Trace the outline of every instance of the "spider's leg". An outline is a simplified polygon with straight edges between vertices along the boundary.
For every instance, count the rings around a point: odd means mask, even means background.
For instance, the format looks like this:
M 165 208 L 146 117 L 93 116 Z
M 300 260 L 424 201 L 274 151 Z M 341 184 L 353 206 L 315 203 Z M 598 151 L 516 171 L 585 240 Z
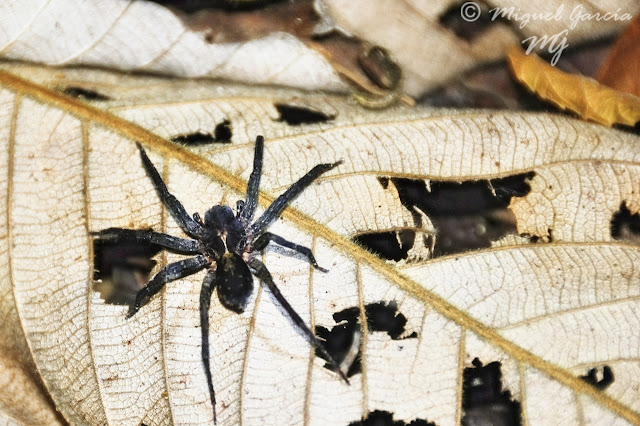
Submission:
M 312 183 L 316 179 L 321 175 L 342 163 L 342 160 L 335 163 L 326 163 L 317 165 L 291 186 L 273 202 L 261 216 L 251 226 L 251 231 L 253 235 L 257 235 L 261 233 L 276 219 L 278 218 L 286 206 Z
M 202 339 L 202 347 L 201 354 L 210 395 L 211 402 L 213 409 L 214 424 L 217 424 L 216 405 L 215 394 L 210 366 L 209 331 L 209 311 L 212 292 L 214 291 L 216 283 L 215 280 L 215 269 L 211 268 L 208 271 L 203 281 L 200 296 L 200 315 Z
M 270 242 L 272 242 L 295 251 L 306 257 L 309 263 L 315 268 L 323 272 L 328 272 L 328 270 L 319 266 L 311 250 L 306 247 L 289 241 L 275 234 L 269 232 L 265 232 L 257 238 L 254 244 L 254 249 L 260 251 L 264 249 Z
M 193 219 L 202 227 L 204 227 L 204 222 L 203 222 L 201 217 L 199 213 L 198 214 L 197 212 L 193 214 Z
M 254 275 L 260 280 L 267 285 L 269 289 L 294 323 L 306 336 L 310 344 L 320 352 L 329 362 L 333 368 L 348 385 L 349 381 L 345 374 L 340 367 L 339 364 L 312 332 L 282 294 L 273 281 L 271 274 L 262 262 L 254 258 L 249 263 L 250 267 L 254 270 Z
M 137 230 L 118 228 L 109 228 L 92 234 L 98 239 L 105 241 L 111 241 L 115 242 L 124 241 L 152 243 L 160 246 L 165 249 L 175 252 L 186 254 L 196 254 L 200 252 L 200 244 L 198 241 L 179 238 L 170 235 L 149 230 Z
M 131 317 L 137 313 L 146 297 L 151 297 L 160 291 L 166 283 L 196 273 L 211 263 L 202 255 L 198 255 L 193 257 L 169 264 L 159 271 L 149 283 L 136 294 L 135 303 L 128 313 L 127 318 Z
M 254 215 L 257 205 L 263 160 L 264 142 L 263 136 L 257 136 L 255 145 L 254 156 L 253 169 L 247 185 L 246 199 L 241 209 L 240 217 L 246 220 L 246 222 L 250 222 Z
M 155 167 L 148 157 L 143 147 L 137 143 L 141 156 L 142 161 L 147 173 L 152 180 L 157 191 L 162 201 L 171 213 L 183 231 L 193 238 L 196 238 L 203 235 L 203 227 L 187 213 L 184 207 L 177 198 L 170 193 L 160 175 Z

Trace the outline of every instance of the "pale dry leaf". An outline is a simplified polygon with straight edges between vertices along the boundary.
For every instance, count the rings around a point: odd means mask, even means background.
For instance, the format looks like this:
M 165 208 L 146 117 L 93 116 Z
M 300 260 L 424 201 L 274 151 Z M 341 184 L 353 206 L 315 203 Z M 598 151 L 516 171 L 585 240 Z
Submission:
M 187 77 L 220 78 L 257 84 L 283 85 L 308 89 L 347 90 L 348 86 L 339 78 L 327 60 L 292 35 L 285 33 L 275 33 L 260 39 L 232 43 L 212 44 L 206 40 L 206 31 L 192 31 L 169 9 L 153 2 L 120 0 L 93 0 L 78 2 L 54 1 L 4 2 L 0 4 L 1 27 L 0 32 L 0 57 L 6 60 L 23 61 L 55 66 L 87 66 Z
M 635 283 L 639 247 L 600 243 L 596 244 L 563 244 L 541 245 L 480 252 L 460 258 L 444 258 L 434 264 L 404 267 L 403 272 L 490 327 L 498 330 L 501 335 L 518 345 L 578 375 L 584 375 L 588 366 L 608 364 L 616 373 L 616 381 L 607 389 L 607 393 L 636 411 L 640 410 L 637 388 L 638 368 L 637 351 L 640 341 L 631 330 L 639 325 L 637 313 L 640 290 Z M 503 370 L 505 380 L 524 396 L 525 405 L 530 405 L 528 389 L 520 389 L 522 376 L 517 362 L 486 343 L 473 338 L 465 343 L 465 350 L 483 359 L 505 359 L 513 368 Z M 557 423 L 553 409 L 536 413 L 541 424 Z M 484 277 L 471 280 L 465 271 L 476 270 Z M 579 416 L 579 407 L 573 407 L 568 410 Z M 427 273 L 440 279 L 423 280 Z
M 561 1 L 553 0 L 534 2 L 523 0 L 511 1 L 474 2 L 418 0 L 399 1 L 389 0 L 376 2 L 345 0 L 315 0 L 322 3 L 321 8 L 336 27 L 359 38 L 388 49 L 402 67 L 405 78 L 404 87 L 409 95 L 418 96 L 426 91 L 444 83 L 479 65 L 489 63 L 505 57 L 509 47 L 533 36 L 545 39 L 535 46 L 547 52 L 560 47 L 563 36 L 567 39 L 566 43 L 572 46 L 580 42 L 600 37 L 623 29 L 640 8 L 640 3 L 626 0 L 602 2 Z M 459 37 L 439 21 L 451 9 L 463 3 L 471 3 L 471 8 L 487 5 L 481 13 L 491 20 L 484 32 L 469 40 Z M 607 11 L 612 14 L 608 19 L 601 19 Z M 559 39 L 550 45 L 556 33 Z M 550 13 L 551 19 L 540 17 Z M 600 13 L 600 18 L 596 20 L 595 13 Z
M 274 303 L 269 292 L 258 290 L 248 311 L 238 316 L 213 303 L 211 314 L 212 357 L 221 424 L 347 424 L 378 408 L 393 411 L 396 419 L 422 418 L 444 425 L 458 424 L 461 416 L 461 372 L 475 358 L 503 363 L 504 385 L 522 404 L 526 424 L 591 424 L 606 419 L 621 423 L 640 423 L 637 382 L 638 277 L 639 247 L 607 238 L 610 222 L 599 198 L 583 195 L 584 184 L 571 188 L 583 166 L 606 184 L 607 207 L 624 202 L 637 212 L 636 176 L 640 161 L 638 137 L 562 117 L 529 114 L 445 113 L 401 113 L 380 124 L 372 120 L 332 127 L 329 123 L 289 128 L 265 115 L 273 101 L 227 97 L 131 106 L 119 105 L 100 110 L 0 72 L 0 97 L 9 130 L 2 139 L 9 172 L 5 211 L 12 254 L 10 291 L 15 305 L 28 349 L 58 408 L 72 424 L 122 424 L 211 423 L 211 409 L 200 359 L 198 301 L 201 273 L 172 284 L 127 322 L 126 307 L 107 304 L 92 289 L 91 232 L 113 226 L 160 229 L 180 235 L 174 220 L 165 213 L 141 165 L 134 142 L 140 141 L 188 212 L 203 212 L 212 205 L 241 198 L 250 170 L 255 135 L 266 134 L 262 208 L 316 163 L 340 160 L 345 162 L 303 193 L 270 230 L 313 249 L 320 264 L 331 269 L 327 274 L 318 273 L 302 261 L 269 248 L 264 259 L 287 298 L 307 322 L 332 327 L 332 313 L 381 301 L 394 301 L 407 319 L 406 333 L 419 336 L 395 341 L 384 333 L 363 333 L 363 370 L 348 387 L 326 368 Z M 556 214 L 543 218 L 554 231 L 554 244 L 514 245 L 405 264 L 386 263 L 348 241 L 357 232 L 401 229 L 412 217 L 392 190 L 385 190 L 376 179 L 382 175 L 448 181 L 489 179 L 532 170 L 531 191 Z M 156 136 L 195 131 L 236 107 L 237 138 L 230 144 L 197 148 L 199 155 Z M 621 373 L 604 393 L 577 377 L 605 363 Z M 556 176 L 562 195 L 546 193 L 535 184 L 536 177 Z M 537 223 L 539 213 L 514 211 L 518 223 Z M 325 102 L 337 111 L 348 111 L 336 97 Z M 178 259 L 169 254 L 161 262 Z
M 80 2 L 38 0 L 33 2 L 6 2 L 1 4 L 0 55 L 4 59 L 58 66 L 89 66 L 183 77 L 214 78 L 245 82 L 345 92 L 350 86 L 340 78 L 326 58 L 289 33 L 275 33 L 260 39 L 231 43 L 211 43 L 206 40 L 207 30 L 195 30 L 186 26 L 174 12 L 154 2 L 117 0 L 93 0 Z M 469 41 L 459 37 L 440 22 L 441 17 L 460 3 L 452 0 L 395 2 L 391 1 L 361 4 L 353 1 L 322 0 L 320 19 L 331 19 L 337 28 L 344 29 L 367 43 L 386 47 L 404 70 L 404 88 L 409 95 L 417 96 L 456 77 L 477 66 L 503 58 L 510 46 L 532 36 L 543 37 L 566 36 L 569 45 L 619 31 L 629 22 L 625 14 L 634 15 L 640 8 L 637 2 L 620 0 L 603 4 L 588 2 L 493 2 L 490 6 L 504 11 L 504 18 L 491 21 L 484 32 Z M 532 18 L 533 14 L 552 13 L 553 19 Z M 595 14 L 603 15 L 609 11 L 616 18 L 598 19 Z M 543 50 L 548 48 L 548 43 L 540 43 Z M 528 15 L 528 23 L 520 28 Z M 495 15 L 485 10 L 487 16 Z
M 0 423 L 13 424 L 60 424 L 60 419 L 56 415 L 54 407 L 42 385 L 41 380 L 29 351 L 29 344 L 25 337 L 11 284 L 12 276 L 7 272 L 11 269 L 12 249 L 9 243 L 10 239 L 9 228 L 5 225 L 0 228 L 0 269 L 4 272 L 0 274 L 0 359 Z M 11 115 L 8 109 L 2 108 L 0 112 L 0 139 L 7 140 L 12 130 L 11 121 Z M 6 195 L 8 187 L 7 173 L 0 178 L 0 186 Z M 0 169 L 8 170 L 7 156 L 5 154 L 0 161 Z M 2 209 L 6 218 L 6 203 L 2 203 Z
M 96 69 L 54 69 L 19 63 L 0 63 L 0 68 L 39 84 L 90 102 L 96 107 L 109 109 L 147 106 L 151 115 L 160 110 L 155 105 L 174 104 L 178 107 L 190 108 L 194 101 L 216 99 L 233 99 L 234 104 L 241 102 L 238 106 L 219 102 L 212 104 L 202 103 L 201 112 L 183 110 L 182 122 L 173 124 L 174 118 L 158 116 L 153 120 L 158 123 L 157 131 L 161 131 L 163 136 L 170 138 L 178 134 L 199 131 L 208 131 L 225 119 L 235 122 L 241 120 L 237 128 L 239 135 L 232 135 L 232 140 L 245 140 L 247 129 L 254 127 L 256 122 L 261 122 L 260 128 L 271 129 L 273 136 L 281 136 L 355 123 L 396 120 L 399 116 L 411 119 L 431 114 L 441 114 L 442 110 L 423 109 L 418 112 L 401 104 L 379 111 L 365 110 L 353 101 L 344 102 L 344 96 L 315 92 L 302 92 L 291 89 L 240 85 L 202 80 L 180 80 L 155 76 L 123 74 Z M 293 126 L 283 121 L 277 105 L 296 106 L 325 115 L 304 126 Z M 85 98 L 83 92 L 102 98 L 95 100 Z M 448 114 L 456 114 L 455 110 L 450 110 Z M 192 120 L 191 114 L 197 115 Z

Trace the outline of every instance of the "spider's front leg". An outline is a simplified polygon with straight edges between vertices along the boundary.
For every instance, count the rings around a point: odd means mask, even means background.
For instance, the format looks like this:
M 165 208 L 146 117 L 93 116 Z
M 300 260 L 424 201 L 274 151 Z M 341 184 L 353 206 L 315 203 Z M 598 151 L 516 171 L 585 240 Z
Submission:
M 199 255 L 193 257 L 169 264 L 159 271 L 149 283 L 137 293 L 135 303 L 126 317 L 130 318 L 138 312 L 143 302 L 147 297 L 151 297 L 159 292 L 163 288 L 166 283 L 191 275 L 201 270 L 211 263 L 204 255 Z
M 292 250 L 306 257 L 309 263 L 315 268 L 323 272 L 328 272 L 328 270 L 319 266 L 311 250 L 307 247 L 289 241 L 275 234 L 269 232 L 265 232 L 257 238 L 253 245 L 255 251 L 261 251 L 271 242 Z
M 261 281 L 267 285 L 269 289 L 294 323 L 306 336 L 310 344 L 320 352 L 329 362 L 333 368 L 348 385 L 349 381 L 346 375 L 341 369 L 339 364 L 312 332 L 282 294 L 277 286 L 276 286 L 270 273 L 264 264 L 256 258 L 249 260 L 249 265 L 253 270 L 253 274 Z
M 251 226 L 251 235 L 260 235 L 274 220 L 278 218 L 287 205 L 309 186 L 322 174 L 340 165 L 343 161 L 339 161 L 335 163 L 330 163 L 318 164 L 292 185 L 272 203 L 262 215 Z
M 184 207 L 176 197 L 169 192 L 165 184 L 157 170 L 146 154 L 146 152 L 140 143 L 136 143 L 140 153 L 143 165 L 147 173 L 152 180 L 160 198 L 176 220 L 183 231 L 194 239 L 202 236 L 204 232 L 203 227 L 187 213 Z
M 257 136 L 254 151 L 254 156 L 253 169 L 247 185 L 246 198 L 244 202 L 238 202 L 237 209 L 238 217 L 243 219 L 243 222 L 250 223 L 254 215 L 257 206 L 259 189 L 261 176 L 264 146 L 264 136 Z

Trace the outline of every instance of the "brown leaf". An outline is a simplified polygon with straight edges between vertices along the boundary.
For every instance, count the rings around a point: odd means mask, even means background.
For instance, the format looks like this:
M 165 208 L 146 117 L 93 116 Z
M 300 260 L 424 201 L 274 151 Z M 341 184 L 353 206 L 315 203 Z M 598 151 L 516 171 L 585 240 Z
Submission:
M 620 91 L 630 93 L 640 97 L 640 80 L 638 77 L 640 74 L 640 45 L 638 41 L 640 38 L 640 16 L 637 16 L 627 28 L 615 44 L 608 58 L 601 68 L 597 78 L 600 83 L 605 84 Z
M 182 21 L 185 26 L 194 31 L 206 31 L 206 39 L 211 43 L 243 42 L 267 36 L 275 32 L 287 32 L 301 39 L 306 39 L 310 37 L 314 27 L 318 20 L 313 9 L 313 4 L 309 1 L 293 1 L 270 4 L 261 4 L 257 9 L 243 10 L 234 9 L 228 10 L 216 8 L 205 8 L 195 13 L 183 13 L 176 9 L 170 7 Z
M 571 111 L 578 114 L 581 118 L 609 126 L 616 124 L 622 124 L 633 126 L 640 118 L 640 98 L 603 86 L 593 79 L 582 76 L 569 74 L 551 66 L 534 54 L 526 54 L 519 47 L 515 47 L 510 50 L 508 57 L 511 68 L 517 79 L 531 91 L 541 98 L 550 102 L 562 109 Z

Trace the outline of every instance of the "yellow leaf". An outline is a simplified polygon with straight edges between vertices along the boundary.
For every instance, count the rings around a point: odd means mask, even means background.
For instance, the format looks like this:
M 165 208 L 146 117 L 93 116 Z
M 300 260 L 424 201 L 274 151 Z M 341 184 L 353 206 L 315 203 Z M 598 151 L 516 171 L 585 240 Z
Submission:
M 610 126 L 617 124 L 632 126 L 640 119 L 640 98 L 632 95 L 620 92 L 602 85 L 593 79 L 583 76 L 568 74 L 547 63 L 534 54 L 525 54 L 523 50 L 516 46 L 511 49 L 508 57 L 511 68 L 517 79 L 531 91 L 541 98 L 554 104 L 560 108 L 574 112 L 584 119 Z

